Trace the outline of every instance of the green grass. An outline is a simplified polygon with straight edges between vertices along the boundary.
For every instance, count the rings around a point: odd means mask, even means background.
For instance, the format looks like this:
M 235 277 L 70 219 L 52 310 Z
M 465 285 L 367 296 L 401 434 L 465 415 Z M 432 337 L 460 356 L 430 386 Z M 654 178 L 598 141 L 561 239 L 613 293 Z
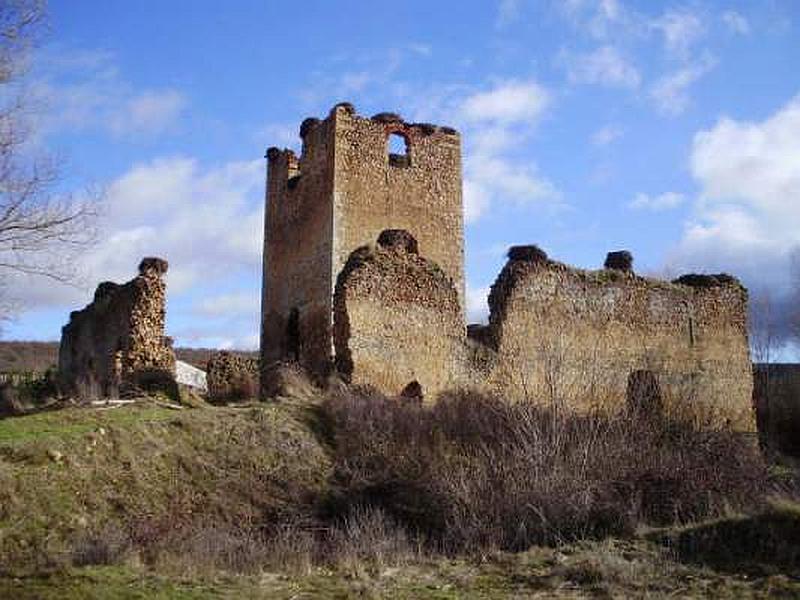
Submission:
M 32 441 L 40 442 L 57 439 L 62 440 L 95 431 L 102 427 L 119 426 L 123 427 L 136 423 L 156 422 L 175 418 L 176 411 L 155 406 L 126 406 L 118 408 L 97 410 L 93 409 L 75 408 L 44 412 L 13 418 L 0 419 L 0 447 L 14 446 Z
M 800 583 L 791 577 L 779 574 L 761 578 L 723 573 L 678 561 L 665 547 L 641 539 L 622 541 L 586 542 L 558 548 L 535 548 L 519 554 L 499 554 L 473 559 L 427 559 L 366 574 L 354 574 L 345 570 L 317 568 L 307 572 L 282 573 L 264 572 L 252 575 L 209 574 L 200 578 L 160 574 L 137 567 L 124 566 L 69 569 L 50 574 L 20 578 L 0 577 L 0 597 L 46 600 L 156 598 L 184 599 L 207 598 L 322 598 L 475 599 L 529 597 L 573 598 L 578 597 L 696 597 L 739 598 L 798 597 Z
M 267 405 L 245 408 L 205 408 L 177 411 L 145 405 L 106 410 L 70 409 L 0 420 L 0 568 L 20 572 L 38 571 L 69 563 L 74 540 L 115 527 L 154 539 L 180 525 L 188 529 L 206 523 L 237 524 L 289 510 L 299 510 L 306 499 L 324 496 L 330 467 L 327 454 L 300 418 L 298 409 Z

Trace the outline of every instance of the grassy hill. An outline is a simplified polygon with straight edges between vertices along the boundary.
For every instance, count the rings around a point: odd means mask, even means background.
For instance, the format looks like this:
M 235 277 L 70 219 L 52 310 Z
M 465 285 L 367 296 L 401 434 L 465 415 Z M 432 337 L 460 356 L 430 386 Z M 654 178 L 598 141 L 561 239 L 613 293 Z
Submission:
M 274 403 L 172 410 L 149 399 L 117 408 L 71 408 L 0 420 L 0 598 L 282 598 L 315 597 L 458 598 L 616 596 L 796 597 L 800 592 L 800 508 L 791 501 L 745 503 L 728 477 L 749 477 L 746 453 L 735 458 L 741 471 L 729 471 L 719 438 L 693 437 L 691 449 L 679 430 L 647 449 L 661 460 L 653 462 L 628 448 L 620 454 L 614 436 L 632 429 L 591 429 L 591 439 L 604 438 L 605 458 L 584 455 L 583 421 L 571 422 L 558 432 L 564 443 L 520 444 L 520 424 L 539 441 L 555 421 L 537 421 L 539 413 L 462 397 L 432 409 L 402 405 L 394 401 L 346 391 L 326 396 L 285 397 Z M 693 479 L 703 466 L 677 471 L 705 501 L 692 509 L 702 517 L 647 525 L 649 500 L 641 494 L 678 467 L 671 452 L 701 460 L 717 457 L 709 469 L 715 480 Z M 525 539 L 548 539 L 548 543 L 510 543 L 523 532 L 513 528 L 513 539 L 485 523 L 518 527 L 534 514 L 547 515 Z M 670 500 L 684 493 L 668 476 Z M 636 493 L 610 496 L 608 490 L 627 486 Z M 484 482 L 498 494 L 480 502 Z M 532 476 L 546 460 L 551 476 Z M 731 509 L 712 509 L 724 497 Z M 632 528 L 617 526 L 633 514 Z M 586 463 L 582 476 L 574 465 Z M 519 488 L 521 474 L 531 477 Z M 576 520 L 589 519 L 576 531 Z

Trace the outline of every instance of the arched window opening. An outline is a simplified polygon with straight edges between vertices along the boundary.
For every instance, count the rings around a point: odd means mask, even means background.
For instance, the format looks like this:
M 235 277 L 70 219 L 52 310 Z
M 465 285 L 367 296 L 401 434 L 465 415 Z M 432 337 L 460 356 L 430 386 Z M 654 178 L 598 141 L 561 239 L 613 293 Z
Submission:
M 423 390 L 421 385 L 416 379 L 404 387 L 400 394 L 400 398 L 416 404 L 422 404 L 424 397 Z
M 388 136 L 387 148 L 390 167 L 391 166 L 398 167 L 408 167 L 410 164 L 410 159 L 408 149 L 408 140 L 402 135 L 397 133 L 393 133 Z

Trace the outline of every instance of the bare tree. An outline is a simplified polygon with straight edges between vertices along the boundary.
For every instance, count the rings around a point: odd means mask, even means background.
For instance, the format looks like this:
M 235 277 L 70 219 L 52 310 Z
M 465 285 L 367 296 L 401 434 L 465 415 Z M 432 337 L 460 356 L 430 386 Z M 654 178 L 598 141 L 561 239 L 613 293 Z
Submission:
M 0 300 L 0 318 L 8 318 L 8 280 L 15 274 L 42 276 L 61 281 L 70 281 L 74 274 L 74 255 L 93 240 L 94 202 L 77 200 L 56 192 L 60 174 L 55 161 L 37 151 L 33 142 L 32 115 L 35 111 L 29 96 L 25 92 L 25 83 L 31 51 L 40 40 L 45 28 L 46 7 L 44 0 L 0 0 Z
M 769 289 L 763 288 L 751 293 L 749 305 L 749 333 L 752 359 L 754 363 L 767 365 L 773 362 L 779 345 L 778 340 L 778 330 L 773 299 Z
M 791 336 L 796 345 L 800 348 L 800 244 L 792 250 L 790 257 L 790 271 L 791 291 L 790 304 L 791 308 L 789 316 L 791 331 Z

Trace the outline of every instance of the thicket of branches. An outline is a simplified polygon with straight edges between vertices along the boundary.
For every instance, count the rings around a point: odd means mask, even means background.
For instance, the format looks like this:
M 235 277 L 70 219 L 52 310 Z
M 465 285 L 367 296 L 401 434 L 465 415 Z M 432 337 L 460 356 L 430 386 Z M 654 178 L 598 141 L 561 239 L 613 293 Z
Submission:
M 35 120 L 36 106 L 26 88 L 32 51 L 41 40 L 46 30 L 46 3 L 42 0 L 3 0 L 0 4 L 0 294 L 8 303 L 9 279 L 16 274 L 40 276 L 68 282 L 74 275 L 74 254 L 93 240 L 94 211 L 92 202 L 76 200 L 68 195 L 58 193 L 59 166 L 55 160 L 36 148 L 33 125 Z M 8 316 L 8 304 L 0 309 L 0 318 Z

